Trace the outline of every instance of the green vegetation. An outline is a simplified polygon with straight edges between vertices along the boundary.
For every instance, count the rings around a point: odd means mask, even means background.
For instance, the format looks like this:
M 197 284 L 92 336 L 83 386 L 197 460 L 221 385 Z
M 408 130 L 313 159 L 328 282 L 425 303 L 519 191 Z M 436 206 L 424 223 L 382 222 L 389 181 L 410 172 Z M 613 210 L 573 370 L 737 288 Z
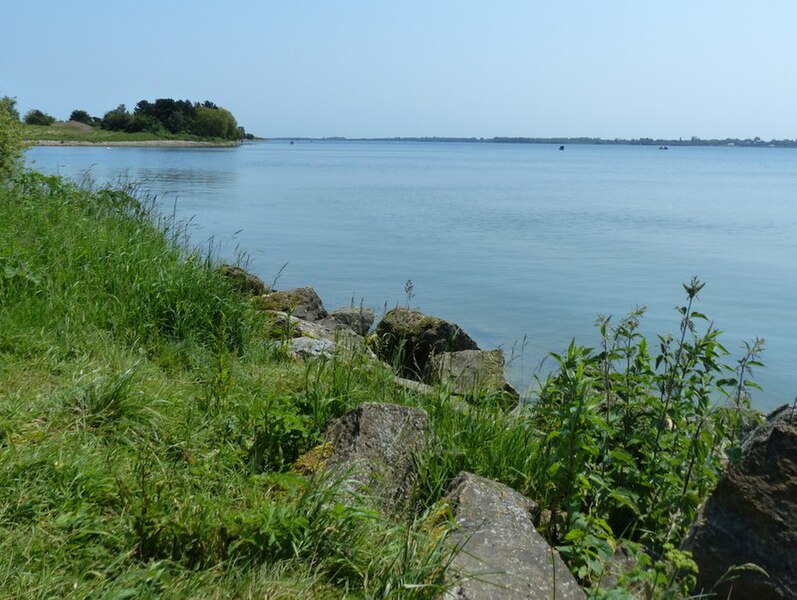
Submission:
M 37 109 L 32 109 L 25 114 L 24 122 L 29 125 L 38 125 L 47 126 L 52 125 L 55 121 L 56 118 Z
M 123 104 L 105 113 L 102 118 L 90 115 L 87 111 L 79 109 L 72 111 L 68 122 L 56 122 L 55 118 L 37 109 L 32 109 L 25 116 L 23 134 L 28 141 L 82 142 L 89 143 L 167 141 L 212 142 L 219 145 L 230 145 L 242 139 L 254 139 L 237 122 L 231 112 L 218 106 L 212 102 L 194 103 L 187 100 L 162 99 L 151 102 L 142 99 L 131 113 Z M 19 121 L 19 114 L 15 107 L 16 99 L 5 97 L 0 100 L 0 106 L 4 106 L 13 119 Z
M 14 107 L 15 101 L 4 96 L 0 101 L 0 180 L 11 175 L 16 171 L 21 160 L 24 147 L 22 139 L 22 130 L 17 113 Z
M 5 110 L 10 116 L 14 121 L 19 121 L 20 117 L 18 110 L 16 108 L 16 98 L 12 98 L 8 96 L 3 96 L 0 100 L 0 110 Z
M 88 112 L 84 110 L 76 109 L 70 114 L 69 121 L 73 121 L 77 123 L 81 123 L 89 125 L 99 125 L 101 121 L 98 117 L 92 117 Z
M 600 317 L 601 347 L 593 349 L 572 345 L 556 358 L 559 368 L 540 384 L 537 401 L 509 415 L 487 395 L 470 405 L 454 402 L 444 388 L 422 397 L 394 385 L 391 371 L 363 354 L 299 363 L 287 357 L 282 339 L 272 339 L 273 326 L 219 272 L 211 255 L 188 248 L 183 230 L 122 189 L 85 190 L 56 178 L 20 171 L 15 157 L 0 184 L 0 490 L 0 587 L 3 597 L 359 597 L 430 598 L 438 596 L 449 556 L 441 545 L 451 524 L 441 498 L 450 481 L 463 469 L 507 483 L 539 502 L 538 528 L 555 545 L 585 587 L 603 579 L 604 564 L 621 544 L 639 557 L 640 566 L 625 577 L 612 597 L 624 597 L 622 589 L 643 589 L 648 598 L 682 597 L 690 587 L 693 563 L 677 548 L 700 500 L 713 488 L 724 460 L 736 460 L 741 433 L 749 424 L 750 368 L 757 366 L 761 342 L 752 343 L 737 364 L 726 367 L 718 333 L 695 308 L 702 282 L 687 283 L 677 335 L 658 338 L 655 351 L 637 331 L 642 309 L 617 322 Z M 341 499 L 339 483 L 319 473 L 304 477 L 291 469 L 297 458 L 319 445 L 324 424 L 365 401 L 390 402 L 423 407 L 429 412 L 436 436 L 428 451 L 416 459 L 422 476 L 407 514 L 379 515 L 364 498 Z M 7 114 L 0 136 L 18 157 L 17 121 Z
M 236 120 L 230 112 L 209 101 L 202 103 L 192 103 L 187 100 L 157 99 L 154 103 L 144 100 L 138 102 L 133 112 L 128 112 L 125 106 L 121 105 L 105 114 L 100 123 L 101 128 L 116 131 L 126 131 L 130 133 L 145 131 L 158 135 L 165 133 L 172 134 L 191 134 L 206 137 L 234 140 L 246 137 L 245 131 L 238 127 Z

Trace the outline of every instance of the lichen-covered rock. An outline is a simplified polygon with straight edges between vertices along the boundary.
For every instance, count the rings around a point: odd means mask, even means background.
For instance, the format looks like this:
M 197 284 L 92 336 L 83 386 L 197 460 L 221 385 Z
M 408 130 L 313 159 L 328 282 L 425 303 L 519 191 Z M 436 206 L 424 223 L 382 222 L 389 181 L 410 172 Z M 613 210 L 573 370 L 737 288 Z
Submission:
M 348 327 L 361 336 L 367 335 L 375 319 L 375 313 L 373 309 L 365 307 L 344 307 L 330 313 L 330 317 L 339 323 Z
M 291 340 L 288 344 L 288 353 L 295 358 L 301 358 L 303 359 L 323 357 L 330 358 L 334 356 L 336 349 L 334 342 L 329 340 L 305 337 L 299 337 Z
M 506 486 L 463 471 L 452 484 L 447 497 L 458 527 L 448 538 L 447 543 L 460 547 L 448 569 L 447 578 L 452 587 L 446 598 L 462 600 L 487 600 L 499 598 L 507 600 L 546 599 L 584 599 L 586 596 L 558 554 L 533 527 L 531 512 L 537 508 L 532 501 Z
M 398 509 L 406 503 L 417 477 L 414 454 L 423 450 L 428 443 L 429 421 L 427 413 L 420 409 L 391 404 L 365 403 L 340 418 L 333 420 L 325 430 L 325 437 L 335 450 L 327 460 L 327 467 L 348 476 L 358 492 L 369 494 L 378 499 L 388 509 Z
M 228 278 L 235 288 L 239 290 L 245 295 L 260 296 L 270 292 L 271 288 L 256 276 L 237 266 L 226 264 L 219 266 L 219 271 L 224 277 Z
M 698 590 L 710 590 L 731 566 L 753 563 L 766 570 L 768 576 L 752 570 L 738 571 L 738 578 L 713 590 L 720 597 L 768 599 L 797 599 L 797 412 L 793 407 L 783 406 L 769 415 L 764 423 L 751 433 L 743 445 L 741 462 L 727 471 L 699 512 L 685 543 L 684 547 L 692 552 L 699 569 Z
M 280 311 L 266 310 L 270 325 L 269 336 L 274 339 L 285 341 L 287 345 L 288 353 L 295 358 L 305 359 L 319 357 L 331 358 L 335 355 L 351 358 L 358 353 L 370 360 L 376 360 L 376 356 L 370 348 L 365 344 L 365 340 L 347 327 L 334 323 L 328 325 L 325 320 L 313 322 L 303 320 Z
M 456 324 L 406 308 L 397 308 L 388 312 L 376 327 L 376 333 L 378 340 L 378 353 L 380 357 L 390 363 L 398 366 L 401 374 L 421 380 L 426 379 L 429 373 L 429 359 L 434 354 L 449 351 L 478 350 L 476 342 Z
M 430 360 L 430 375 L 436 382 L 449 385 L 456 394 L 467 395 L 483 393 L 496 393 L 502 397 L 502 403 L 506 408 L 510 408 L 517 404 L 520 395 L 506 380 L 504 374 L 504 356 L 502 349 L 488 350 L 464 350 L 456 352 L 444 352 L 432 356 Z
M 318 321 L 329 316 L 319 296 L 312 287 L 280 291 L 275 291 L 253 298 L 254 307 L 260 310 L 271 310 L 285 312 L 300 319 L 308 321 Z
M 363 343 L 365 339 L 348 328 L 328 318 L 317 321 L 309 321 L 292 316 L 285 312 L 273 310 L 263 311 L 268 315 L 271 327 L 271 337 L 284 338 L 304 337 L 334 341 L 344 340 L 356 343 Z

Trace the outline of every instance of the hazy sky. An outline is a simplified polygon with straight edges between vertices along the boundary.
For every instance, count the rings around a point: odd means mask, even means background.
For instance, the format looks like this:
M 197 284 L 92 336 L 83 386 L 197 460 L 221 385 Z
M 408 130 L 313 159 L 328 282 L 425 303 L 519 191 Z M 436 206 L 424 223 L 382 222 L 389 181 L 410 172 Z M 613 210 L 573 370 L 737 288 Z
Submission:
M 16 96 L 22 112 L 37 107 L 63 120 L 77 107 L 99 116 L 123 102 L 131 109 L 138 100 L 165 97 L 195 100 L 210 99 L 232 111 L 249 132 L 265 136 L 473 136 L 728 137 L 797 138 L 797 3 L 793 0 L 588 1 L 350 0 L 213 1 L 5 0 L 0 25 L 0 95 Z

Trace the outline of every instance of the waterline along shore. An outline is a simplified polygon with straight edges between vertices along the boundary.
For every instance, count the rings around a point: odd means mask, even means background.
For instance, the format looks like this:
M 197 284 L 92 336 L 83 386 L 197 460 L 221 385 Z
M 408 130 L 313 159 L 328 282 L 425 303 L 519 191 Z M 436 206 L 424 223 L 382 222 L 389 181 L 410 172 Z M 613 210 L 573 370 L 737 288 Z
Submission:
M 152 140 L 130 141 L 98 141 L 94 142 L 71 140 L 34 140 L 26 142 L 32 146 L 78 146 L 99 147 L 106 146 L 110 147 L 171 148 L 214 147 L 233 147 L 241 144 L 237 141 L 220 141 L 176 140 Z

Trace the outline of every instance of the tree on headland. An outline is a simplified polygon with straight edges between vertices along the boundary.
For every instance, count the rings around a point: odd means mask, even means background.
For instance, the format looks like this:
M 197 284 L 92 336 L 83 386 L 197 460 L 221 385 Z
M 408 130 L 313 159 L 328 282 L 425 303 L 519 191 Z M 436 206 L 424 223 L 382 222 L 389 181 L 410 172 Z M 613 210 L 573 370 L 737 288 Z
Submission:
M 196 116 L 194 130 L 198 135 L 210 137 L 217 137 L 225 139 L 237 139 L 241 137 L 236 120 L 230 112 L 222 108 L 210 108 L 203 106 L 199 106 L 196 110 Z
M 24 120 L 25 124 L 30 125 L 37 125 L 48 126 L 54 124 L 56 118 L 38 109 L 31 109 L 26 114 Z
M 171 133 L 187 132 L 191 129 L 195 116 L 196 106 L 188 100 L 175 100 L 168 98 L 161 98 L 152 103 L 142 99 L 136 106 L 134 112 L 134 118 L 141 117 L 144 122 L 153 123 L 159 123 L 162 128 Z
M 114 109 L 105 113 L 101 122 L 101 128 L 114 131 L 125 131 L 131 122 L 132 117 L 124 104 L 120 104 Z
M 250 139 L 254 138 L 240 127 L 231 112 L 208 100 L 197 102 L 167 98 L 160 98 L 152 102 L 145 100 L 139 101 L 131 112 L 123 103 L 105 113 L 101 118 L 90 115 L 86 110 L 73 109 L 68 120 L 111 131 L 131 133 L 147 132 L 157 137 L 169 137 L 173 135 L 195 136 L 228 140 Z M 24 116 L 24 124 L 29 125 L 49 126 L 57 121 L 54 117 L 38 109 L 32 109 Z M 19 113 L 16 107 L 16 99 L 8 96 L 0 97 L 0 105 L 8 118 L 19 122 Z
M 243 128 L 239 127 L 232 113 L 207 100 L 202 103 L 193 103 L 188 100 L 176 100 L 168 98 L 161 98 L 151 102 L 143 99 L 137 103 L 132 113 L 128 111 L 124 105 L 120 105 L 115 109 L 106 113 L 101 122 L 101 127 L 108 130 L 134 132 L 147 131 L 157 135 L 170 134 L 191 134 L 203 137 L 212 137 L 233 140 L 248 137 Z
M 97 117 L 91 116 L 88 112 L 84 110 L 77 109 L 72 111 L 70 115 L 69 120 L 90 125 L 92 126 L 99 125 L 101 120 Z

